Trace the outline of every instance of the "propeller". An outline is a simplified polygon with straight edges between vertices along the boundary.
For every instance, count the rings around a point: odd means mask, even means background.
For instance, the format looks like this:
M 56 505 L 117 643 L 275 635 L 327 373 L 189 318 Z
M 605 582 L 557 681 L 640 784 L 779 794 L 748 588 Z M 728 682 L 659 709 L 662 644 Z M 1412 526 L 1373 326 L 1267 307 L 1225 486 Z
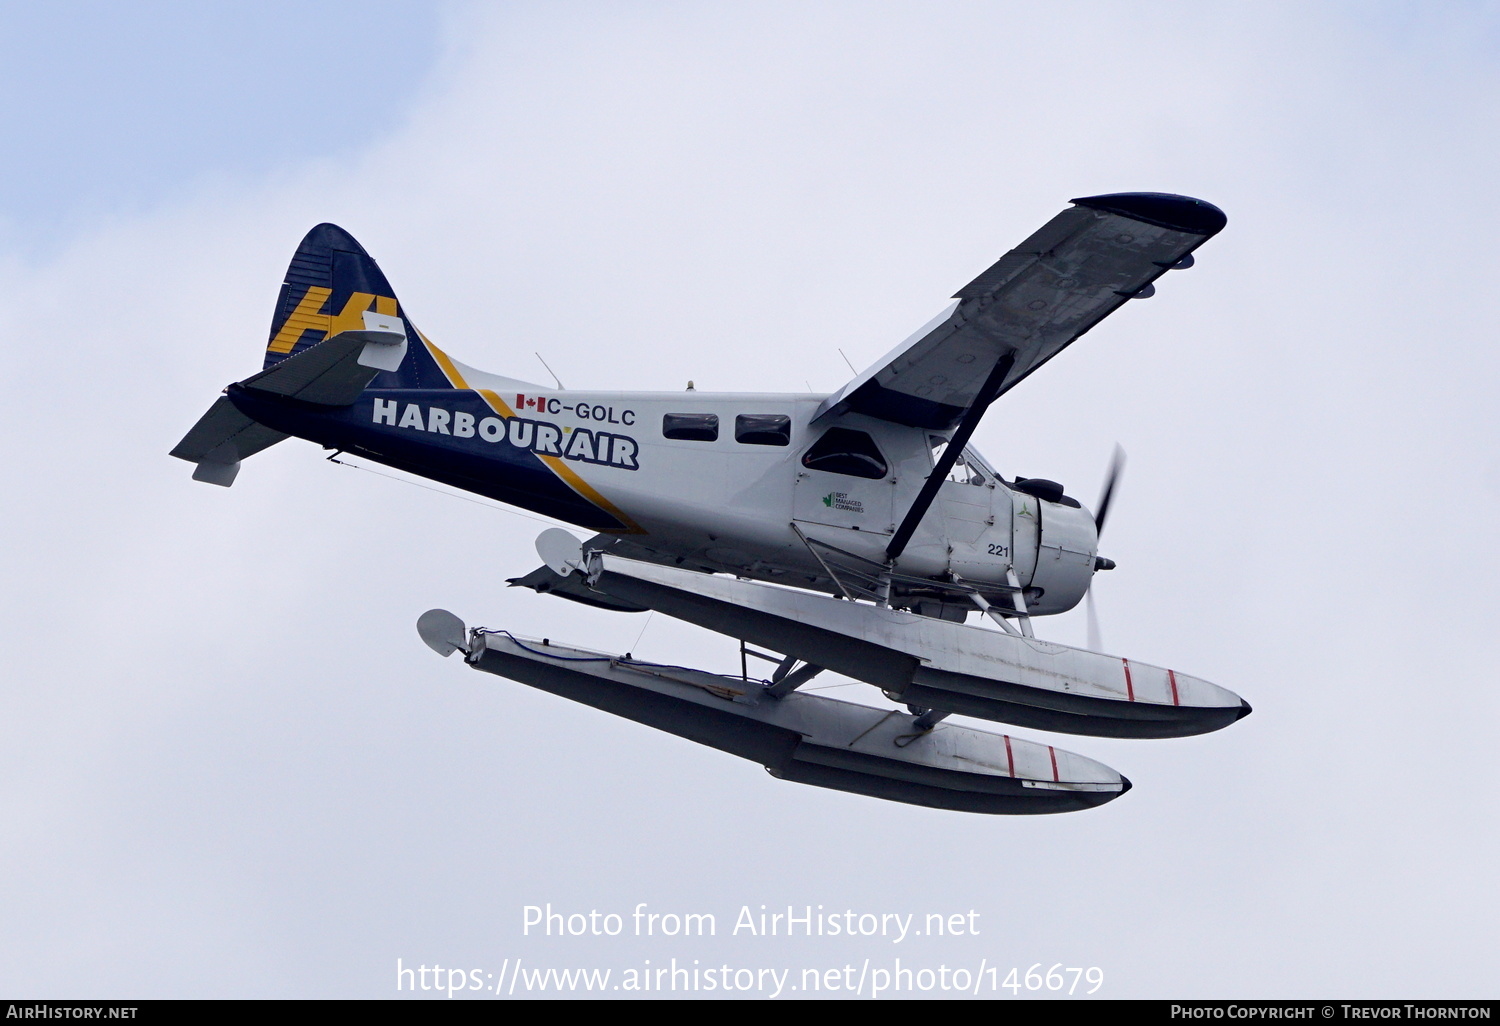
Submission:
M 1112 455 L 1103 486 L 1095 511 L 1096 533 L 1101 536 L 1113 496 L 1124 467 L 1126 457 L 1123 448 L 1117 444 Z M 1091 579 L 1085 596 L 1088 638 L 1088 645 L 1091 651 L 1101 651 L 1102 645 Z M 1095 564 L 1095 570 L 1112 569 L 1115 565 L 1113 561 L 1098 557 Z
M 1088 647 L 1090 651 L 1099 652 L 1102 648 L 1102 642 L 1100 634 L 1096 609 L 1091 583 L 1085 595 L 1088 637 Z
M 1117 442 L 1112 456 L 1102 491 L 1095 510 L 1096 531 L 1101 535 L 1113 494 L 1124 466 L 1126 457 L 1123 449 Z

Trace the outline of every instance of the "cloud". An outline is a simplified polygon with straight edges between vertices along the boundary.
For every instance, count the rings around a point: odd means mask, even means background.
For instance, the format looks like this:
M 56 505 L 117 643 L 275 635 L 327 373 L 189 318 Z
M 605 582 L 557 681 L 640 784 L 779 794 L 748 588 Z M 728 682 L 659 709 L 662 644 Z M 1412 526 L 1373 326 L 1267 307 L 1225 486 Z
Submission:
M 1494 71 L 1475 38 L 1490 28 L 1445 13 L 1397 27 L 1353 9 L 953 5 L 506 5 L 455 10 L 446 54 L 406 121 L 364 148 L 197 190 L 103 225 L 42 263 L 13 257 L 3 266 L 7 590 L 0 914 L 11 925 L 0 978 L 23 994 L 387 996 L 396 961 L 490 967 L 515 956 L 622 965 L 674 957 L 832 965 L 873 954 L 854 942 L 542 943 L 518 935 L 523 904 L 624 911 L 638 902 L 731 918 L 741 904 L 982 913 L 983 940 L 924 940 L 914 959 L 1098 964 L 1110 996 L 1469 993 L 1493 944 L 1494 748 L 1492 554 L 1487 551 L 1496 364 L 1484 299 L 1493 274 Z M 1060 741 L 1126 771 L 1138 788 L 1104 810 L 1032 821 L 957 816 L 787 785 L 737 761 L 432 657 L 411 624 L 435 604 L 491 626 L 723 669 L 734 661 L 733 643 L 656 618 L 614 616 L 504 589 L 504 578 L 533 568 L 535 522 L 323 462 L 314 446 L 291 441 L 250 460 L 231 491 L 198 486 L 166 452 L 224 384 L 255 370 L 284 261 L 307 226 L 331 219 L 374 253 L 422 329 L 465 363 L 545 381 L 537 350 L 574 389 L 825 390 L 889 349 L 976 273 L 1076 196 L 1134 188 L 1199 194 L 1227 210 L 1231 225 L 1151 301 L 1121 311 L 994 410 L 976 439 L 1001 472 L 1055 477 L 1088 499 L 1117 437 L 1132 455 L 1107 545 L 1121 565 L 1099 587 L 1108 646 L 1215 679 L 1249 696 L 1257 714 L 1224 733 L 1182 742 Z M 1043 633 L 1081 642 L 1082 626 L 1067 616 Z

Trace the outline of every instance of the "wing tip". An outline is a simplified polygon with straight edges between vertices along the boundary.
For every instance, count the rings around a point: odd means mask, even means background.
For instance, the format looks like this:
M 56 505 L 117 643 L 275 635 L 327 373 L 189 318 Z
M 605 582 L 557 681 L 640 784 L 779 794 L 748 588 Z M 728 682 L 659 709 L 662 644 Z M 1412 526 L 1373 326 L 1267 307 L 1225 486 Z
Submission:
M 1111 194 L 1071 199 L 1072 204 L 1122 216 L 1172 230 L 1205 236 L 1212 236 L 1224 228 L 1228 218 L 1217 206 L 1199 199 L 1173 194 L 1140 192 Z

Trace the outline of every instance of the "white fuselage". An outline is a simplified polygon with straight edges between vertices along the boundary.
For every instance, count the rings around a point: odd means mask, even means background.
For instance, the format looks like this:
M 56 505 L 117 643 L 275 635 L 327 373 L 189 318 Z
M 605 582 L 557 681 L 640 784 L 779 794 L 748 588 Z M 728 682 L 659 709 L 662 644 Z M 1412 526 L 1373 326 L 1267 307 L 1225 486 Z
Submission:
M 517 416 L 556 423 L 566 438 L 579 429 L 633 439 L 633 465 L 575 461 L 568 465 L 587 486 L 629 520 L 630 533 L 621 539 L 672 563 L 798 586 L 828 587 L 817 557 L 804 538 L 883 564 L 893 533 L 931 473 L 947 434 L 852 414 L 813 420 L 825 394 L 671 392 L 600 392 L 551 389 L 462 368 L 469 387 L 491 391 L 513 407 Z M 1097 540 L 1092 515 L 1076 505 L 1048 501 L 1012 489 L 970 450 L 959 461 L 892 569 L 905 576 L 1004 587 L 1011 571 L 1025 590 L 1030 613 L 1061 613 L 1081 600 L 1094 568 Z M 834 427 L 862 453 L 807 463 L 815 445 Z

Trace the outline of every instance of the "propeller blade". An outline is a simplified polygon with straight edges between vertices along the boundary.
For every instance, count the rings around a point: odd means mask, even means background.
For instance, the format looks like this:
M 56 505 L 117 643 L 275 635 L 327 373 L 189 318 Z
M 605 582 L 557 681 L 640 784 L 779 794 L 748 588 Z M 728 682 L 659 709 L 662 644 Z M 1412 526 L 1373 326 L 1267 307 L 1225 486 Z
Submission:
M 1096 532 L 1101 535 L 1112 499 L 1113 494 L 1124 467 L 1126 457 L 1123 448 L 1117 444 L 1114 450 L 1101 494 L 1095 510 Z
M 1124 467 L 1126 457 L 1123 449 L 1117 442 L 1112 455 L 1095 513 L 1096 535 L 1101 535 L 1112 499 Z M 1102 652 L 1102 641 L 1091 579 L 1085 594 L 1089 650 Z M 1114 562 L 1099 557 L 1095 564 L 1095 570 L 1113 568 Z

